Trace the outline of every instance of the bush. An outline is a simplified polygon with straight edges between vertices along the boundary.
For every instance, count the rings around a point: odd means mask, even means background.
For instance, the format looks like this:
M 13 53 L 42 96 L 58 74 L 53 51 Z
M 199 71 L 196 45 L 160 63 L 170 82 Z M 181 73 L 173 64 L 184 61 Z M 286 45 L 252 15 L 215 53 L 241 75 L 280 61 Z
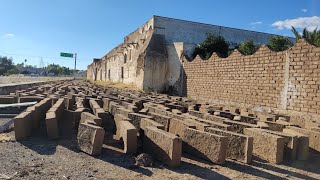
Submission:
M 228 55 L 229 45 L 225 40 L 224 38 L 220 36 L 216 36 L 212 34 L 208 33 L 206 39 L 197 47 L 196 47 L 193 55 L 195 56 L 198 54 L 206 59 L 209 59 L 213 52 L 215 52 L 219 54 L 219 55 L 223 57 L 227 57 Z
M 251 55 L 255 53 L 257 49 L 257 47 L 253 42 L 252 40 L 247 40 L 242 43 L 240 45 L 238 49 L 239 51 L 240 52 L 245 55 Z
M 288 39 L 288 38 L 281 36 L 276 36 L 272 37 L 269 41 L 269 45 L 272 50 L 277 52 L 282 51 L 289 49 L 292 45 L 292 44 Z
M 12 69 L 8 70 L 5 74 L 6 76 L 14 74 L 19 74 L 19 72 L 17 68 L 15 67 Z

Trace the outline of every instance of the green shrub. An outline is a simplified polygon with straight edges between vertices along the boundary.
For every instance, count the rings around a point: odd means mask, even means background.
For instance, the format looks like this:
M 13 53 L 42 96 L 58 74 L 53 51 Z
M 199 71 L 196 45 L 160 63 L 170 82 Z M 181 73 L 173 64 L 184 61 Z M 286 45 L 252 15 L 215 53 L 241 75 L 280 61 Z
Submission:
M 206 59 L 209 59 L 213 52 L 215 52 L 221 56 L 222 57 L 227 57 L 228 55 L 229 45 L 225 40 L 224 38 L 220 36 L 216 36 L 212 34 L 208 33 L 206 39 L 197 47 L 196 47 L 193 55 L 195 56 L 198 54 Z
M 4 75 L 8 76 L 9 75 L 15 74 L 19 74 L 19 72 L 17 68 L 15 67 L 7 71 Z
M 239 51 L 240 52 L 245 55 L 251 55 L 255 53 L 257 49 L 257 47 L 252 40 L 247 40 L 242 43 L 240 45 L 238 49 Z
M 286 50 L 290 48 L 291 46 L 292 48 L 292 44 L 288 39 L 288 38 L 281 36 L 276 36 L 272 37 L 269 41 L 269 46 L 270 46 L 272 50 L 277 52 Z

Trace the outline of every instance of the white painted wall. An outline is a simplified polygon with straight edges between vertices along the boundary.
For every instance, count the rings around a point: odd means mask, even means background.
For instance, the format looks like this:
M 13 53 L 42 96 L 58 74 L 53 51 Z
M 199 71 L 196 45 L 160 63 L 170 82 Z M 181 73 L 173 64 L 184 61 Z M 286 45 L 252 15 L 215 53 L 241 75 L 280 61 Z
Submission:
M 182 92 L 182 88 L 183 88 L 181 83 L 183 83 L 181 78 L 181 73 L 183 73 L 182 64 L 182 55 L 188 55 L 190 58 L 197 44 L 193 44 L 181 42 L 173 42 L 175 43 L 166 45 L 167 50 L 168 54 L 168 70 L 167 77 L 168 85 L 173 87 L 180 93 Z

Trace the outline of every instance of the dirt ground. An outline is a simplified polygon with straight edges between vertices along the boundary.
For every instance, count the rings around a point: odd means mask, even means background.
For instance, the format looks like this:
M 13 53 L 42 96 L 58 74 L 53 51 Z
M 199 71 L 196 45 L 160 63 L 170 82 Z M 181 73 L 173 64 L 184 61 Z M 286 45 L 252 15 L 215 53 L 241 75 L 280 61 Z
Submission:
M 74 138 L 64 138 L 54 141 L 41 137 L 33 137 L 26 141 L 18 142 L 0 142 L 0 179 L 96 179 L 320 179 L 320 153 L 311 152 L 310 161 L 303 161 L 287 162 L 281 165 L 275 165 L 256 159 L 249 165 L 229 160 L 226 161 L 225 165 L 216 165 L 185 155 L 182 159 L 182 163 L 180 167 L 172 169 L 169 168 L 159 162 L 155 163 L 154 167 L 138 167 L 134 165 L 134 155 L 127 155 L 120 153 L 118 149 L 105 145 L 101 155 L 93 157 L 79 151 Z M 12 131 L 7 136 L 12 137 Z

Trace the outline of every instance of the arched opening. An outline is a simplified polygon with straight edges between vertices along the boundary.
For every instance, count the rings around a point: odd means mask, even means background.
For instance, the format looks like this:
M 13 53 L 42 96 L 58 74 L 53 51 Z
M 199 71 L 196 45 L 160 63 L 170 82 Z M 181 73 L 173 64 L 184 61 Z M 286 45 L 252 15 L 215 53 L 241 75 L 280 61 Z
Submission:
M 133 59 L 132 58 L 132 51 L 133 50 L 129 49 L 129 60 Z
M 127 54 L 124 54 L 124 63 L 128 62 L 127 61 Z
M 121 67 L 121 77 L 123 80 L 124 76 L 124 69 L 125 68 Z

